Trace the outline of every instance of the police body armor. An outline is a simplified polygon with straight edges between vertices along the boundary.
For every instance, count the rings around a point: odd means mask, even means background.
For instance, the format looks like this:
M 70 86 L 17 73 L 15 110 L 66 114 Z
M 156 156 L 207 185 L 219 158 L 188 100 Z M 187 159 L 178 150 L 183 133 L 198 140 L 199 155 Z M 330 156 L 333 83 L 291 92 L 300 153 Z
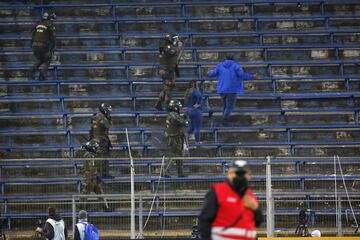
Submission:
M 54 37 L 53 35 L 55 32 L 55 28 L 51 21 L 49 20 L 41 20 L 36 26 L 33 34 L 32 41 L 32 47 L 47 47 L 51 49 L 53 48 L 55 43 L 54 43 L 52 38 Z
M 109 148 L 111 147 L 111 143 L 109 137 L 109 131 L 111 124 L 111 122 L 103 113 L 99 112 L 95 114 L 94 114 L 91 120 L 91 122 L 90 139 L 94 140 L 99 143 L 99 147 L 102 148 Z
M 159 48 L 160 52 L 160 58 L 159 60 L 160 64 L 160 68 L 175 68 L 176 64 L 177 65 L 178 60 L 178 56 L 179 50 L 178 52 L 177 47 L 165 40 L 164 39 L 161 43 Z
M 167 117 L 166 121 L 166 125 L 167 133 L 168 137 L 183 136 L 184 134 L 184 129 L 187 125 L 188 124 L 186 120 L 177 113 L 175 112 L 170 112 Z

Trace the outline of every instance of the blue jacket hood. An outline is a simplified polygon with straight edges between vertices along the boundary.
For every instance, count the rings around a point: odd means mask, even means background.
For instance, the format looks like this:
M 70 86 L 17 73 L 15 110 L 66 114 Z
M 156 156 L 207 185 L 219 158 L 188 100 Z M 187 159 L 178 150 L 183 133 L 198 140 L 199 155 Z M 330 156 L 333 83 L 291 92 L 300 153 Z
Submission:
M 252 79 L 252 75 L 248 73 L 244 72 L 244 71 L 239 64 L 232 60 L 226 60 L 223 62 L 218 64 L 215 69 L 211 70 L 208 75 L 210 77 L 218 77 L 217 91 L 219 94 L 226 93 L 232 93 L 243 94 L 244 90 L 244 86 L 243 81 L 247 79 Z
M 235 62 L 232 60 L 226 60 L 221 64 L 226 68 L 230 68 Z

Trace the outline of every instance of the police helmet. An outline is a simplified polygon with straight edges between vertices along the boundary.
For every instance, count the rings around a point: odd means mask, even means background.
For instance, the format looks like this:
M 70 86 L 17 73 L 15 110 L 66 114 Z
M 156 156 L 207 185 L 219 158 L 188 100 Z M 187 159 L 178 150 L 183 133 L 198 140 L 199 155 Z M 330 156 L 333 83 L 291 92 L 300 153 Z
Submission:
M 56 14 L 55 13 L 49 14 L 48 12 L 44 12 L 42 16 L 42 19 L 45 20 L 55 20 L 56 18 Z
M 102 112 L 105 116 L 110 117 L 110 115 L 112 112 L 112 107 L 111 105 L 106 103 L 102 103 L 99 107 L 100 112 Z
M 175 112 L 180 113 L 180 111 L 182 107 L 182 105 L 180 101 L 178 100 L 171 100 L 169 103 L 169 104 L 168 108 L 169 112 Z
M 91 140 L 87 142 L 81 147 L 84 149 L 89 152 L 96 154 L 97 150 L 99 146 L 99 143 L 93 140 Z
M 166 34 L 165 39 L 166 40 L 172 43 L 173 43 L 177 42 L 179 38 L 178 34 L 177 34 L 174 32 Z

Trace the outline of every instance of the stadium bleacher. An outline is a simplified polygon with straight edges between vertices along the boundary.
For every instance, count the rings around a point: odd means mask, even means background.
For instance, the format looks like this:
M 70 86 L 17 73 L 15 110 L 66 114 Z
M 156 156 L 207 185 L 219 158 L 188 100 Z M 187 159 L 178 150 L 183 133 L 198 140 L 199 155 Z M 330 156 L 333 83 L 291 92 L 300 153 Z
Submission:
M 261 200 L 265 200 L 265 155 L 273 156 L 273 182 L 275 201 L 275 225 L 278 232 L 294 232 L 299 211 L 306 206 L 311 217 L 310 225 L 334 235 L 336 231 L 336 211 L 332 202 L 334 190 L 333 154 L 342 158 L 345 181 L 355 206 L 355 213 L 359 214 L 359 177 L 360 45 L 360 3 L 356 0 L 287 0 L 185 1 L 155 1 L 131 2 L 122 0 L 96 1 L 76 0 L 68 1 L 26 1 L 15 0 L 0 2 L 0 156 L 1 218 L 17 239 L 30 239 L 23 232 L 32 230 L 36 219 L 44 217 L 48 203 L 56 205 L 70 225 L 72 195 L 80 194 L 81 172 L 84 161 L 81 146 L 89 129 L 90 117 L 102 101 L 113 105 L 113 126 L 110 132 L 114 147 L 111 153 L 110 164 L 114 179 L 105 179 L 105 193 L 128 194 L 130 190 L 128 147 L 125 135 L 125 127 L 129 130 L 131 148 L 135 161 L 136 176 L 135 183 L 136 191 L 142 193 L 145 200 L 144 215 L 148 215 L 153 193 L 158 192 L 156 207 L 151 216 L 150 231 L 165 228 L 177 236 L 187 236 L 191 232 L 192 220 L 197 216 L 205 192 L 212 183 L 222 180 L 228 164 L 235 157 L 247 159 L 254 176 L 251 183 Z M 158 42 L 168 31 L 176 30 L 180 37 L 187 39 L 183 57 L 179 65 L 181 77 L 177 79 L 174 97 L 181 99 L 189 81 L 198 80 L 214 115 L 211 119 L 207 117 L 208 111 L 204 111 L 204 125 L 201 144 L 190 143 L 191 157 L 184 161 L 187 178 L 158 179 L 162 157 L 166 152 L 164 129 L 166 112 L 157 111 L 153 108 L 163 83 L 157 73 L 158 67 Z M 260 79 L 245 81 L 245 95 L 240 96 L 229 127 L 221 127 L 221 101 L 215 90 L 216 80 L 207 78 L 206 73 L 230 52 L 234 53 L 236 58 L 248 72 L 260 74 Z M 32 27 L 44 11 L 56 12 L 57 45 L 47 81 L 26 78 L 33 60 L 30 43 Z M 119 203 L 114 200 L 112 213 L 103 213 L 101 204 L 93 203 L 91 212 L 99 226 L 105 228 L 112 226 L 107 217 L 122 218 L 121 231 L 129 230 L 129 202 Z M 349 210 L 348 203 L 344 202 L 342 212 L 347 216 Z M 351 232 L 351 222 L 343 222 L 343 228 Z M 163 196 L 165 189 L 168 195 L 166 212 Z

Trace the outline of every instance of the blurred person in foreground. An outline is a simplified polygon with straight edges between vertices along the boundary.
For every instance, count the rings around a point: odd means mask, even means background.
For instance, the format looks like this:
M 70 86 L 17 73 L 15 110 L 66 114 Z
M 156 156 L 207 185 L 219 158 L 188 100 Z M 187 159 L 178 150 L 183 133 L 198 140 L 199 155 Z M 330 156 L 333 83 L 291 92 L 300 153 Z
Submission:
M 227 173 L 227 180 L 213 185 L 211 189 L 206 195 L 204 204 L 199 217 L 199 229 L 202 239 L 213 240 L 227 239 L 230 240 L 234 239 L 251 240 L 255 240 L 257 236 L 256 227 L 260 226 L 263 220 L 262 214 L 259 207 L 259 203 L 248 183 L 250 179 L 250 174 L 247 168 L 247 162 L 242 160 L 235 160 L 232 164 Z

